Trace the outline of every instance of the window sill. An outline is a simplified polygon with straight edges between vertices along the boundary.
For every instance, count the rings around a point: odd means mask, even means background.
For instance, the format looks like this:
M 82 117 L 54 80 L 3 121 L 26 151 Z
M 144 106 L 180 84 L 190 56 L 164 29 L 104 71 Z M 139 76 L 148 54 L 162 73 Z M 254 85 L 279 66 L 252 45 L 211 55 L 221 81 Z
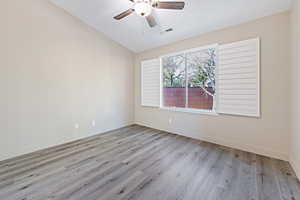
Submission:
M 160 109 L 165 110 L 176 112 L 183 112 L 188 113 L 208 115 L 212 115 L 217 116 L 218 114 L 215 110 L 211 110 L 195 109 L 184 108 L 168 107 L 160 107 Z

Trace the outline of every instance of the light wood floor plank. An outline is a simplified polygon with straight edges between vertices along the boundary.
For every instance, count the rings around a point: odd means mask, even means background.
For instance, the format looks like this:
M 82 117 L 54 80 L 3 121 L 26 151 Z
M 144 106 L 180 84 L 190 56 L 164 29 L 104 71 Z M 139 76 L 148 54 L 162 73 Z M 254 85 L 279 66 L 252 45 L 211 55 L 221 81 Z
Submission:
M 300 184 L 290 165 L 286 162 L 205 142 L 199 141 L 149 128 L 136 125 L 127 127 L 79 140 L 0 162 L 0 199 L 7 200 L 300 200 Z

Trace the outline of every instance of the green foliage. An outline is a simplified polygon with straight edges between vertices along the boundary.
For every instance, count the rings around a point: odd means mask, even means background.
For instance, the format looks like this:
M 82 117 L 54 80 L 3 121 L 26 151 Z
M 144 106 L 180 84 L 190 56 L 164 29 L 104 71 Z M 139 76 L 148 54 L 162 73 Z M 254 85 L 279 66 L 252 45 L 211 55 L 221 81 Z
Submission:
M 190 86 L 196 87 L 205 86 L 205 84 L 208 80 L 208 76 L 206 72 L 204 71 L 202 66 L 200 65 L 198 65 L 197 68 L 197 70 L 190 79 Z

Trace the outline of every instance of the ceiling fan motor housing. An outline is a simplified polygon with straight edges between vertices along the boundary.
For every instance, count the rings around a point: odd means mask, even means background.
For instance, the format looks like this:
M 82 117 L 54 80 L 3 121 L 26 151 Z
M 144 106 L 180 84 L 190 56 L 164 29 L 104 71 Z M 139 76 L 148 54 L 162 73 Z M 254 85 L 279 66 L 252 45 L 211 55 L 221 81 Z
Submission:
M 176 1 L 169 1 L 151 0 L 128 0 L 134 3 L 134 8 L 131 8 L 125 11 L 114 17 L 115 18 L 113 19 L 120 20 L 135 12 L 138 15 L 145 18 L 147 21 L 150 27 L 153 27 L 157 25 L 156 21 L 153 15 L 151 15 L 153 9 L 164 9 L 181 10 L 184 8 L 185 4 L 184 2 Z
M 151 14 L 152 10 L 152 2 L 149 0 L 143 0 L 139 1 L 135 1 L 134 9 L 136 13 L 140 16 L 145 17 Z

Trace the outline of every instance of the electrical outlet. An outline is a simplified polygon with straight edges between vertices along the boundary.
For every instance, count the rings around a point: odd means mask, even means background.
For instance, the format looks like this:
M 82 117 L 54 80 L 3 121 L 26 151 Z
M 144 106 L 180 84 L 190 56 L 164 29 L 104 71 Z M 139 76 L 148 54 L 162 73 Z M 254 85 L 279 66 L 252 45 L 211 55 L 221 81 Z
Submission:
M 172 124 L 173 120 L 172 118 L 169 118 L 168 122 L 170 123 L 168 124 Z
M 92 127 L 95 127 L 96 125 L 96 121 L 94 119 L 92 122 Z
M 79 129 L 79 124 L 76 124 L 74 125 L 75 129 Z

